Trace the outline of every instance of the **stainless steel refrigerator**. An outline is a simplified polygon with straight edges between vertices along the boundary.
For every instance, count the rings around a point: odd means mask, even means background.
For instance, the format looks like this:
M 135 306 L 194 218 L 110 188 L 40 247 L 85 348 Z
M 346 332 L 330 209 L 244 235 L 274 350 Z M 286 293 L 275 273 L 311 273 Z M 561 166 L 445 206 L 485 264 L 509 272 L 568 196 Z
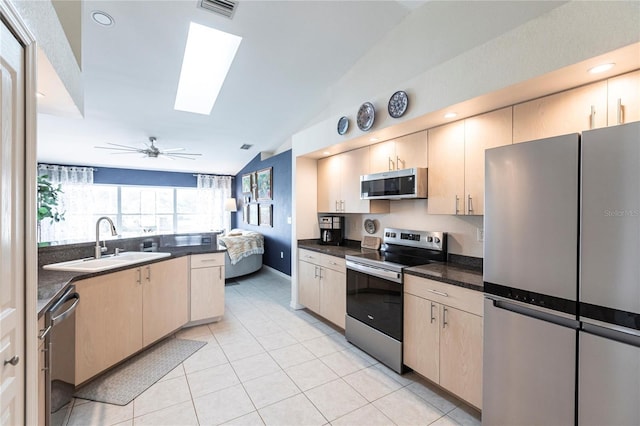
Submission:
M 485 290 L 483 382 L 483 423 L 490 425 L 640 424 L 640 186 L 640 122 L 624 125 L 546 139 L 487 150 L 485 157 L 485 245 L 484 272 Z
M 582 137 L 581 186 L 581 223 L 579 293 L 579 318 L 581 322 L 578 351 L 578 422 L 582 425 L 640 425 L 640 121 L 629 124 L 585 132 Z

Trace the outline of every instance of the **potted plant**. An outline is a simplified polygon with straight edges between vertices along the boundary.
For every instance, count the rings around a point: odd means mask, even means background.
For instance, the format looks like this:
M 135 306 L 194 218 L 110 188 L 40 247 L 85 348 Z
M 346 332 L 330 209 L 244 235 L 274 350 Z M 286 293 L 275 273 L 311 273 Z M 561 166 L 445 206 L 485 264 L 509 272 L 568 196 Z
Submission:
M 42 175 L 37 177 L 37 209 L 38 231 L 38 240 L 40 243 L 41 224 L 41 220 L 49 218 L 52 223 L 64 220 L 64 212 L 60 213 L 58 209 L 59 195 L 63 192 L 60 185 L 54 186 L 48 178 L 48 175 Z

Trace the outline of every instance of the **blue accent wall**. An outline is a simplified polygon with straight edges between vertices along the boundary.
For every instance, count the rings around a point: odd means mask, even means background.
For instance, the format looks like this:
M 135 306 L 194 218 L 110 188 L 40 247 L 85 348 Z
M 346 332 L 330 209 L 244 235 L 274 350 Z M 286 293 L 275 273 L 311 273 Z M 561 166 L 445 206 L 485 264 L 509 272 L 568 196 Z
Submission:
M 168 172 L 163 171 L 147 170 L 124 169 L 120 168 L 97 167 L 94 173 L 94 183 L 99 184 L 126 185 L 170 186 L 171 187 L 191 187 L 195 188 L 197 185 L 197 179 L 194 173 Z
M 264 235 L 265 243 L 265 251 L 262 263 L 290 276 L 291 272 L 291 225 L 286 220 L 292 216 L 292 151 L 289 150 L 262 161 L 260 154 L 248 163 L 235 177 L 235 193 L 238 200 L 239 211 L 232 216 L 232 227 L 236 227 L 259 232 Z M 272 166 L 272 197 L 273 211 L 272 215 L 273 227 L 256 226 L 243 223 L 242 210 L 242 174 L 251 173 Z

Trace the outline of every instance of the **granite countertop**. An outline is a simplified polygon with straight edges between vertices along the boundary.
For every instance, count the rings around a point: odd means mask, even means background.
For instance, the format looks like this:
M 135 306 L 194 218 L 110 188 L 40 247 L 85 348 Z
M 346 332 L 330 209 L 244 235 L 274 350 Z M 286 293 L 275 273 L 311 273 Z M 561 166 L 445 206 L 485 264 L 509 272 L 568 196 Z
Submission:
M 472 269 L 463 267 L 459 265 L 450 263 L 434 262 L 434 263 L 407 268 L 403 271 L 406 274 L 434 280 L 482 292 L 483 290 L 483 275 L 481 269 Z
M 478 291 L 483 291 L 483 278 L 481 264 L 482 259 L 456 255 L 451 255 L 451 257 L 462 262 L 466 261 L 470 264 L 447 262 L 448 263 L 438 262 L 404 269 L 404 273 L 434 280 Z M 347 255 L 359 254 L 372 250 L 368 249 L 360 249 L 360 241 L 347 240 L 344 246 L 332 246 L 319 244 L 317 239 L 298 240 L 298 248 L 310 250 L 333 256 L 344 258 Z
M 38 269 L 38 299 L 37 303 L 38 317 L 39 319 L 51 305 L 55 299 L 65 291 L 68 285 L 76 281 L 118 271 L 158 262 L 178 257 L 194 254 L 214 253 L 227 251 L 224 249 L 213 249 L 209 246 L 204 247 L 192 246 L 187 247 L 166 247 L 157 251 L 162 252 L 169 252 L 171 256 L 150 261 L 94 273 L 89 273 L 47 270 L 42 268 Z
M 359 254 L 368 249 L 360 249 L 360 241 L 346 240 L 344 245 L 338 246 L 320 244 L 317 239 L 298 240 L 298 248 L 310 250 L 337 257 L 343 258 L 347 255 Z

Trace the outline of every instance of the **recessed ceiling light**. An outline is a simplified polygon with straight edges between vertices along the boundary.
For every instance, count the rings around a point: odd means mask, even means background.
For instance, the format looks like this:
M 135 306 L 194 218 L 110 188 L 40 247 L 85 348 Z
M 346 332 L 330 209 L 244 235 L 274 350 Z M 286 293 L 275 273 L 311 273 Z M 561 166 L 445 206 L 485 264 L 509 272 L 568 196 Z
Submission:
M 371 142 L 376 142 L 380 140 L 376 137 L 372 137 L 368 140 Z
M 444 115 L 444 118 L 450 119 L 451 118 L 455 118 L 457 115 L 457 113 L 455 112 L 449 112 Z
M 326 155 L 330 155 L 330 152 L 326 151 L 325 151 L 321 154 Z
M 588 72 L 592 74 L 596 74 L 604 72 L 609 70 L 615 66 L 615 63 L 607 63 L 605 64 L 601 64 L 594 67 L 588 70 Z
M 207 115 L 211 113 L 211 111 L 233 61 L 242 38 L 219 30 L 191 22 L 180 75 L 174 108 L 177 110 Z
M 108 14 L 102 11 L 93 11 L 91 14 L 92 19 L 98 24 L 102 26 L 109 27 L 114 25 L 114 19 Z

